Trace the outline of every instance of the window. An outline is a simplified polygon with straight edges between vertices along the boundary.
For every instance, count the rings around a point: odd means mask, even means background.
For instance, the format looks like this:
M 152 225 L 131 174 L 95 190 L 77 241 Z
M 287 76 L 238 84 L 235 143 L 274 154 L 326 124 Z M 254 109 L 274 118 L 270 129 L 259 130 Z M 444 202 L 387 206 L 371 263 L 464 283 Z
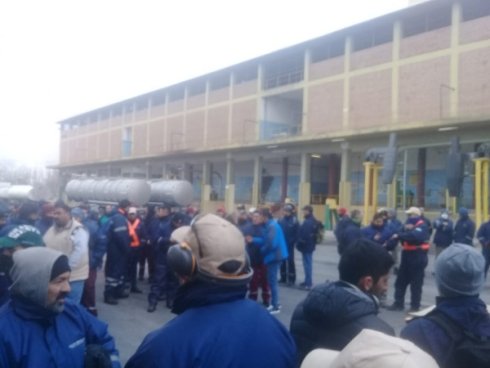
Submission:
M 481 17 L 490 16 L 490 1 L 486 0 L 467 0 L 462 3 L 462 18 L 463 22 L 464 22 L 479 18 Z
M 131 114 L 134 110 L 134 104 L 131 100 L 131 102 L 127 102 L 124 107 L 124 111 L 126 115 L 127 115 Z
M 165 104 L 166 97 L 166 93 L 164 91 L 160 91 L 155 93 L 151 96 L 152 106 L 156 106 Z
M 358 51 L 376 46 L 387 43 L 392 42 L 393 38 L 393 25 L 390 23 L 386 23 L 388 24 L 381 25 L 368 29 L 364 29 L 353 35 L 353 51 Z
M 236 70 L 234 73 L 235 73 L 235 84 L 238 84 L 254 80 L 256 80 L 258 75 L 258 69 L 257 65 L 249 65 Z
M 132 127 L 127 127 L 123 129 L 122 134 L 122 156 L 125 157 L 131 156 L 132 152 Z
M 100 111 L 100 120 L 105 120 L 109 118 L 110 114 L 110 110 L 106 109 L 104 109 Z
M 345 40 L 343 38 L 341 39 L 329 41 L 320 45 L 314 47 L 311 51 L 311 62 L 314 63 L 344 55 L 345 44 Z
M 98 112 L 94 112 L 90 114 L 90 123 L 96 123 L 98 120 Z
M 194 96 L 202 94 L 204 94 L 206 90 L 206 83 L 202 80 L 198 80 L 200 81 L 195 81 L 190 83 L 188 86 L 188 95 L 190 96 Z
M 184 98 L 184 88 L 182 87 L 175 87 L 169 91 L 169 101 L 172 102 L 176 101 L 181 100 Z
M 139 111 L 143 110 L 148 108 L 148 99 L 147 97 L 144 97 L 137 99 L 135 103 L 136 107 L 136 110 Z
M 280 58 L 267 62 L 264 66 L 264 80 L 263 89 L 269 89 L 285 85 L 297 83 L 303 80 L 304 74 L 304 55 L 303 52 L 300 53 L 285 55 Z
M 427 14 L 411 16 L 403 20 L 403 38 L 409 37 L 426 32 L 450 26 L 452 17 L 451 13 L 451 9 L 448 5 L 443 8 L 438 9 Z
M 122 107 L 121 105 L 117 105 L 113 107 L 112 112 L 112 116 L 114 117 L 121 116 L 122 114 Z
M 224 73 L 226 74 L 220 74 L 215 76 L 210 79 L 210 89 L 212 90 L 216 90 L 228 87 L 229 85 L 230 77 L 228 73 Z

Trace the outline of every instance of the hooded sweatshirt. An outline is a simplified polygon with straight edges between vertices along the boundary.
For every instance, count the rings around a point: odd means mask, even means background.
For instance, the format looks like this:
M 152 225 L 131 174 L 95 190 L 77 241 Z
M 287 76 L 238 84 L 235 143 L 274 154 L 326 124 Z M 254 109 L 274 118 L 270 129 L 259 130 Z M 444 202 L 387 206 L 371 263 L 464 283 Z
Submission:
M 94 317 L 83 308 L 66 300 L 63 312 L 57 313 L 46 308 L 47 302 L 48 288 L 54 263 L 63 254 L 52 249 L 36 247 L 18 251 L 14 255 L 14 265 L 11 271 L 12 285 L 10 289 L 11 299 L 0 311 L 0 367 L 15 367 L 24 368 L 39 367 L 48 368 L 63 367 L 80 368 L 84 367 L 84 357 L 88 345 L 96 345 L 102 348 L 110 357 L 113 368 L 120 368 L 118 355 L 113 338 L 108 334 L 107 325 Z
M 41 307 L 46 307 L 48 290 L 48 286 L 50 281 L 52 268 L 56 260 L 63 255 L 62 253 L 51 249 L 43 248 L 32 248 L 30 249 L 16 252 L 13 256 L 14 264 L 10 273 L 12 281 L 10 292 L 13 297 L 19 297 L 27 300 Z

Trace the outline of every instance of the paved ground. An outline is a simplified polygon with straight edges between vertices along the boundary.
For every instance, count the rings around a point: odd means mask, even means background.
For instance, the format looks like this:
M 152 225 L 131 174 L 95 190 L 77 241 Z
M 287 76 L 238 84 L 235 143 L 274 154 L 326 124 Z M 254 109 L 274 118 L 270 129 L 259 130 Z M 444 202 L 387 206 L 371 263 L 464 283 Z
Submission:
M 165 303 L 161 302 L 154 313 L 146 313 L 147 302 L 146 298 L 149 288 L 147 281 L 139 283 L 145 293 L 141 295 L 132 294 L 130 298 L 123 300 L 116 306 L 110 306 L 102 303 L 103 274 L 99 274 L 98 283 L 98 306 L 100 318 L 109 323 L 109 330 L 116 339 L 117 345 L 120 351 L 122 361 L 125 363 L 137 348 L 145 336 L 151 331 L 158 328 L 174 317 L 165 307 Z M 314 282 L 319 283 L 329 280 L 337 280 L 337 266 L 339 258 L 336 250 L 335 241 L 329 233 L 324 244 L 318 246 L 314 256 Z M 282 309 L 281 313 L 276 316 L 285 326 L 289 327 L 290 318 L 296 305 L 306 296 L 306 292 L 297 288 L 281 287 L 279 292 Z M 436 288 L 432 272 L 433 256 L 431 253 L 429 266 L 427 267 L 422 299 L 422 304 L 426 306 L 433 304 L 436 296 Z M 400 312 L 391 312 L 383 309 L 379 316 L 395 327 L 398 334 L 404 324 L 405 313 Z M 296 254 L 296 263 L 298 270 L 298 282 L 303 281 L 303 275 L 300 254 Z M 481 298 L 490 304 L 490 284 L 487 284 Z M 393 286 L 396 276 L 390 278 L 389 302 L 392 303 Z

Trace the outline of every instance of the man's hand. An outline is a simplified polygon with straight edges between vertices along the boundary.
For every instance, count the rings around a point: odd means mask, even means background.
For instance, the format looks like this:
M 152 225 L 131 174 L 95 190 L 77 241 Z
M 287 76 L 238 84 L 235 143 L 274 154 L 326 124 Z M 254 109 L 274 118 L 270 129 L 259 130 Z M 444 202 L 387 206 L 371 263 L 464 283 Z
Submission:
M 245 236 L 245 239 L 247 243 L 251 243 L 253 241 L 253 237 L 249 235 Z

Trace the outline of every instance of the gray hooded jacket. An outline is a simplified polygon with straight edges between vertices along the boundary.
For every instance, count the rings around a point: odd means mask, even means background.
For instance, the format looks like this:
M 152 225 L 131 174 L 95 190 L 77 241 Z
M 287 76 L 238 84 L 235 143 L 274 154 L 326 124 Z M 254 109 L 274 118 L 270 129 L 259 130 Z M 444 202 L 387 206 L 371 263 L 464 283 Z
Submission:
M 12 284 L 10 288 L 11 295 L 17 295 L 29 300 L 39 306 L 46 307 L 47 303 L 48 287 L 51 277 L 51 271 L 56 260 L 63 255 L 61 252 L 43 247 L 35 247 L 19 251 L 13 254 L 14 265 L 10 273 Z

